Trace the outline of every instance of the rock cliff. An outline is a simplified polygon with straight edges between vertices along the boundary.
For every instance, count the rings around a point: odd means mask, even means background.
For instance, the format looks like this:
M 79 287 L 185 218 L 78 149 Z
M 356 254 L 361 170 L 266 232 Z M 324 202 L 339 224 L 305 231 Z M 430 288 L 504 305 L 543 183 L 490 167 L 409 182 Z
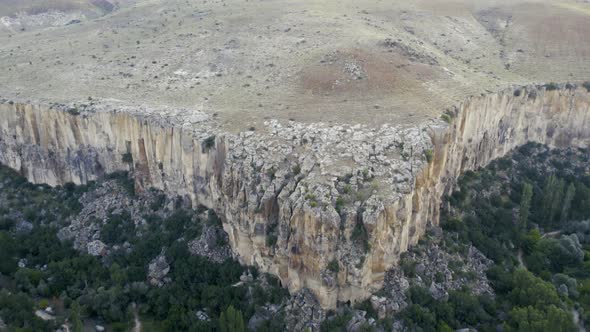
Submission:
M 127 170 L 135 177 L 137 190 L 152 187 L 189 197 L 194 203 L 213 208 L 221 217 L 235 255 L 244 263 L 257 265 L 263 270 L 276 274 L 291 292 L 308 287 L 325 307 L 335 307 L 337 303 L 365 299 L 382 285 L 386 271 L 396 265 L 400 254 L 416 243 L 429 224 L 437 224 L 442 196 L 452 190 L 459 173 L 480 167 L 529 140 L 554 146 L 586 146 L 590 139 L 590 93 L 583 88 L 568 87 L 561 89 L 529 86 L 471 98 L 437 119 L 413 126 L 384 125 L 379 128 L 351 125 L 308 124 L 293 122 L 267 121 L 264 127 L 237 134 L 224 132 L 213 116 L 193 111 L 140 111 L 97 103 L 93 105 L 50 105 L 4 101 L 0 106 L 0 162 L 22 172 L 30 181 L 59 185 L 69 182 L 85 183 L 112 171 Z

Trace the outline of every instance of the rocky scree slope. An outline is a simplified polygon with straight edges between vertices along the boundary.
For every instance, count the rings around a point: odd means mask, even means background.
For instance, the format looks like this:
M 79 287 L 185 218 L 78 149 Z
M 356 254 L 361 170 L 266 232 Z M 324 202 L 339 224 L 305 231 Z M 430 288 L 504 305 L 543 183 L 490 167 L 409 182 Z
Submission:
M 533 141 L 555 147 L 586 146 L 590 137 L 590 94 L 583 87 L 546 85 L 504 90 L 495 94 L 473 97 L 445 113 L 442 118 L 409 127 L 384 124 L 379 128 L 351 125 L 308 124 L 268 120 L 264 127 L 237 134 L 224 133 L 214 118 L 204 113 L 117 107 L 101 102 L 73 105 L 42 105 L 4 100 L 0 106 L 0 162 L 19 171 L 32 182 L 56 185 L 69 182 L 84 183 L 117 170 L 130 170 L 134 175 L 137 189 L 158 188 L 214 209 L 221 217 L 233 251 L 243 263 L 257 265 L 264 271 L 276 274 L 291 292 L 309 287 L 324 308 L 334 308 L 337 303 L 364 299 L 382 286 L 387 270 L 398 263 L 400 256 L 423 235 L 428 225 L 438 225 L 441 197 L 450 191 L 461 172 L 483 166 L 518 146 Z

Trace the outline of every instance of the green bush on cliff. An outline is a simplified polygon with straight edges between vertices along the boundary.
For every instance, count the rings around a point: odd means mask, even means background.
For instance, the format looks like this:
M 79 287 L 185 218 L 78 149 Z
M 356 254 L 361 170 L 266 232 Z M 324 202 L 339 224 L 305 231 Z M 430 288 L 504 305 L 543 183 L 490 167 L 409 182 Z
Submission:
M 267 234 L 265 239 L 265 243 L 267 247 L 274 247 L 276 244 L 278 240 L 278 237 L 274 234 Z
M 340 271 L 340 267 L 338 261 L 335 259 L 334 259 L 328 263 L 327 268 L 330 271 L 335 272 L 333 273 L 337 273 Z
M 70 114 L 74 116 L 80 115 L 80 111 L 77 108 L 73 107 L 74 108 L 70 108 L 66 111 Z
M 214 136 L 210 136 L 205 139 L 202 144 L 204 152 L 209 150 L 215 146 L 215 138 L 217 138 L 213 135 Z
M 428 163 L 432 162 L 434 155 L 434 154 L 433 150 L 429 149 L 427 150 L 425 150 L 424 153 L 426 159 Z
M 442 120 L 450 124 L 452 121 L 451 117 L 447 114 L 442 114 L 441 117 Z
M 370 245 L 368 241 L 368 235 L 366 231 L 365 227 L 362 221 L 358 221 L 355 225 L 355 226 L 351 235 L 351 240 L 361 245 L 362 248 L 365 253 L 369 251 L 370 249 Z
M 133 162 L 133 157 L 131 153 L 129 152 L 122 154 L 122 161 L 125 163 L 132 164 Z
M 551 82 L 544 85 L 544 86 L 547 91 L 553 91 L 559 89 L 559 88 L 558 84 L 554 83 L 555 82 Z

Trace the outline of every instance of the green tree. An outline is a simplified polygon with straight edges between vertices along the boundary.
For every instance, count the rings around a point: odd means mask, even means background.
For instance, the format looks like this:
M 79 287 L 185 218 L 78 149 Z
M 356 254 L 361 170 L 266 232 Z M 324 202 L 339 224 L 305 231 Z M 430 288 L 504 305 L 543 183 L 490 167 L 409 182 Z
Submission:
M 532 306 L 520 307 L 516 307 L 511 310 L 509 314 L 508 328 L 505 330 L 512 331 L 535 332 L 541 331 L 556 332 L 576 331 L 571 315 L 567 312 L 559 308 L 554 305 L 550 305 L 546 311 L 538 309 Z
M 115 263 L 109 268 L 111 279 L 116 285 L 123 285 L 127 282 L 128 278 L 126 270 L 122 268 L 116 263 Z
M 534 306 L 537 308 L 542 308 L 551 305 L 559 305 L 561 302 L 555 288 L 552 284 L 534 276 L 531 272 L 523 269 L 517 269 L 513 275 L 513 288 L 509 295 L 511 302 L 519 306 Z
M 519 217 L 519 223 L 522 228 L 526 229 L 527 222 L 530 211 L 531 201 L 533 193 L 533 188 L 531 184 L 527 182 L 523 183 L 522 195 L 520 204 Z
M 16 252 L 17 246 L 13 238 L 9 234 L 8 232 L 0 231 L 0 273 L 9 275 L 15 272 L 17 268 L 17 264 L 14 256 Z
M 410 329 L 414 331 L 419 328 L 425 331 L 436 331 L 437 323 L 435 315 L 427 308 L 416 304 L 412 304 L 402 313 L 402 317 L 405 322 Z
M 521 247 L 524 251 L 525 253 L 529 254 L 533 252 L 536 247 L 537 243 L 541 240 L 541 235 L 538 229 L 531 229 L 527 234 L 523 235 L 522 234 L 521 243 Z
M 568 187 L 564 197 L 560 220 L 561 223 L 565 223 L 569 217 L 571 205 L 573 199 L 575 195 L 575 185 L 571 182 Z
M 221 313 L 219 320 L 219 326 L 221 332 L 244 332 L 246 331 L 242 313 L 240 310 L 236 310 L 231 304 L 225 311 Z
M 555 175 L 551 174 L 545 182 L 543 190 L 542 209 L 542 220 L 547 224 L 551 224 L 554 220 L 557 210 L 558 212 L 562 201 L 563 191 L 565 186 L 563 180 L 558 179 Z
M 338 261 L 335 259 L 334 259 L 328 263 L 327 268 L 329 270 L 333 272 L 338 273 L 340 270 Z
M 455 330 L 451 328 L 448 324 L 444 322 L 440 322 L 437 327 L 437 331 L 442 332 L 454 332 Z
M 0 289 L 0 316 L 4 322 L 4 323 L 8 325 L 8 331 L 43 331 L 56 330 L 52 325 L 53 322 L 46 322 L 34 315 L 34 303 L 32 299 L 24 293 L 17 293 L 13 294 L 4 289 Z
M 83 330 L 83 324 L 81 318 L 81 309 L 79 304 L 78 301 L 74 301 L 72 304 L 70 316 L 73 332 L 82 332 Z

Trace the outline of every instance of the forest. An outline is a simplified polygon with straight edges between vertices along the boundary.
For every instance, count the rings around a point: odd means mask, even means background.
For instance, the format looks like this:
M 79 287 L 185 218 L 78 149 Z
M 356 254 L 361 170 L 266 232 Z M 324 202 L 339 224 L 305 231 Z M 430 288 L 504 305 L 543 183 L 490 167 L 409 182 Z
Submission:
M 458 328 L 470 327 L 482 331 L 494 331 L 500 326 L 506 331 L 577 331 L 576 321 L 585 326 L 590 320 L 590 220 L 590 165 L 588 151 L 575 149 L 552 150 L 531 142 L 482 170 L 466 172 L 460 179 L 458 187 L 449 198 L 441 223 L 444 232 L 455 236 L 447 237 L 446 247 L 452 250 L 462 250 L 466 243 L 472 244 L 495 263 L 487 272 L 496 297 L 476 297 L 461 291 L 451 293 L 447 302 L 435 301 L 423 290 L 411 289 L 411 304 L 401 315 L 408 325 L 422 331 L 448 331 Z
M 237 331 L 244 330 L 248 318 L 252 316 L 256 307 L 268 303 L 279 303 L 288 294 L 273 276 L 258 273 L 256 268 L 243 266 L 233 259 L 217 263 L 188 252 L 187 240 L 199 235 L 204 224 L 220 226 L 220 219 L 212 212 L 178 208 L 165 221 L 151 211 L 146 211 L 147 226 L 134 226 L 127 213 L 111 214 L 101 230 L 101 239 L 106 243 L 120 248 L 107 257 L 96 257 L 74 250 L 71 241 L 60 241 L 57 236 L 58 228 L 67 225 L 69 218 L 81 210 L 79 199 L 86 192 L 93 190 L 94 183 L 84 186 L 69 185 L 53 188 L 43 185 L 33 185 L 8 168 L 2 167 L 0 171 L 0 287 L 0 316 L 10 331 L 53 331 L 66 321 L 77 331 L 81 331 L 85 319 L 91 317 L 115 331 L 127 331 L 132 327 L 134 314 L 142 316 L 143 331 Z M 147 283 L 147 267 L 151 259 L 161 253 L 161 248 L 166 248 L 165 255 L 170 264 L 169 282 L 162 287 L 154 287 Z M 115 174 L 106 179 L 119 181 L 122 187 L 134 195 L 133 186 L 126 174 Z M 44 309 L 50 306 L 57 312 L 56 319 L 44 321 L 34 314 L 35 310 Z M 240 277 L 246 273 L 252 276 L 251 281 L 240 283 Z M 262 331 L 266 327 L 276 323 L 262 323 Z M 127 243 L 132 250 L 126 250 L 122 243 Z

